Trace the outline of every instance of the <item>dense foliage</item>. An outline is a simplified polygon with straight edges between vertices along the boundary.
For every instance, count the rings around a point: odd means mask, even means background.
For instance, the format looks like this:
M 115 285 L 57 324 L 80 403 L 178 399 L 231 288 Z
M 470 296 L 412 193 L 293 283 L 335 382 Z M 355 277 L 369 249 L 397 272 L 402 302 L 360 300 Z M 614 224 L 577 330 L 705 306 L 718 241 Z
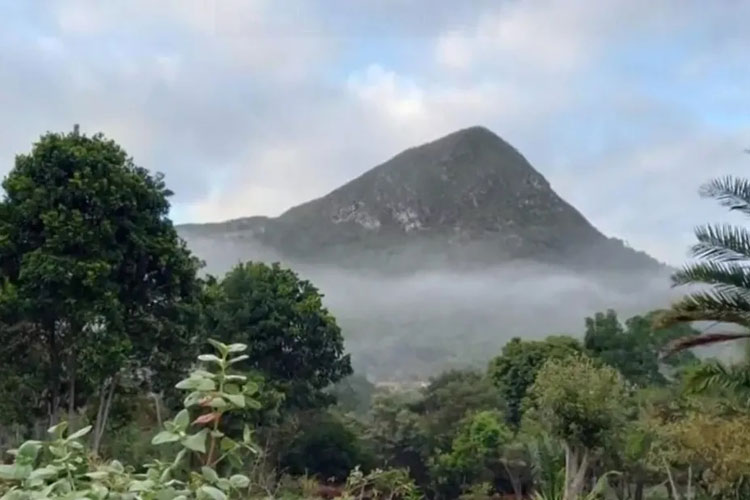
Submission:
M 715 286 L 714 290 L 692 295 L 667 312 L 646 312 L 621 322 L 614 310 L 592 313 L 577 336 L 552 335 L 542 340 L 511 339 L 483 371 L 451 369 L 422 385 L 379 386 L 362 373 L 353 374 L 342 332 L 315 285 L 277 264 L 241 263 L 223 277 L 198 279 L 199 264 L 178 237 L 167 215 L 169 191 L 161 177 L 136 166 L 118 145 L 100 135 L 87 137 L 76 132 L 45 135 L 15 166 L 3 183 L 6 193 L 0 207 L 0 450 L 11 455 L 0 467 L 1 500 L 71 499 L 226 500 L 231 498 L 462 499 L 506 498 L 548 500 L 736 499 L 750 496 L 750 443 L 744 431 L 750 424 L 750 358 L 734 366 L 696 359 L 685 347 L 747 336 L 746 332 L 703 336 L 682 320 L 709 319 L 747 325 L 745 268 L 750 238 L 739 228 L 701 228 L 695 255 L 707 259 L 678 273 L 676 282 L 700 281 Z M 750 189 L 745 181 L 726 179 L 711 183 L 704 192 L 749 213 Z M 214 353 L 196 356 L 210 343 Z
M 309 281 L 299 279 L 295 273 L 276 264 L 270 266 L 260 263 L 239 264 L 220 281 L 209 287 L 210 304 L 207 308 L 207 330 L 219 338 L 229 341 L 246 342 L 249 346 L 248 359 L 242 363 L 246 368 L 258 371 L 274 382 L 285 395 L 287 403 L 298 407 L 308 407 L 324 404 L 328 399 L 322 390 L 352 373 L 349 356 L 344 354 L 343 337 L 334 317 L 322 306 L 322 296 Z

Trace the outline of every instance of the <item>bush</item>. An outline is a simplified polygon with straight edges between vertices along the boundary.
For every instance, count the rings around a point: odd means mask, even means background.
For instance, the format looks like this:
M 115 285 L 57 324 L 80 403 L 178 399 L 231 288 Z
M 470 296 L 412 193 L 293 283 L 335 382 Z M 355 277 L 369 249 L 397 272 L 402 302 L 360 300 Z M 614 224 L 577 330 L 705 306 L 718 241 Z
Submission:
M 0 466 L 0 490 L 3 500 L 16 500 L 78 498 L 157 498 L 161 500 L 226 500 L 230 498 L 246 498 L 250 480 L 246 475 L 230 473 L 240 468 L 247 453 L 257 453 L 250 428 L 245 427 L 240 440 L 225 433 L 222 426 L 222 418 L 226 413 L 260 407 L 255 398 L 258 387 L 243 375 L 232 372 L 232 365 L 244 358 L 238 354 L 247 348 L 242 344 L 227 345 L 211 340 L 219 355 L 205 354 L 198 358 L 206 364 L 206 369 L 195 369 L 188 378 L 177 384 L 177 388 L 191 392 L 184 400 L 185 407 L 152 440 L 152 445 L 179 444 L 180 450 L 167 461 L 156 460 L 141 465 L 142 472 L 131 466 L 125 466 L 119 461 L 101 462 L 91 457 L 80 440 L 90 432 L 91 426 L 67 434 L 67 421 L 49 428 L 51 441 L 27 441 L 14 451 L 14 464 Z
M 307 420 L 291 444 L 289 449 L 282 458 L 282 466 L 292 474 L 309 474 L 315 476 L 324 481 L 331 479 L 343 481 L 356 466 L 361 466 L 368 470 L 372 464 L 373 458 L 357 435 L 338 418 L 328 413 L 321 413 Z

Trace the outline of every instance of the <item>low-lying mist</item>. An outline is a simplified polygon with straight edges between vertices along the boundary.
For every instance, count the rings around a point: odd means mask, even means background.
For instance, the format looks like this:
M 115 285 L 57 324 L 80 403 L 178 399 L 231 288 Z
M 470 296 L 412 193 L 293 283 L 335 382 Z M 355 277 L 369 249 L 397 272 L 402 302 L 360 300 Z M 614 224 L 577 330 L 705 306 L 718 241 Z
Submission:
M 425 378 L 447 368 L 475 366 L 481 368 L 514 336 L 530 339 L 540 339 L 552 334 L 583 335 L 585 317 L 608 308 L 615 309 L 622 320 L 630 316 L 666 306 L 684 291 L 671 289 L 668 274 L 632 273 L 585 275 L 546 265 L 525 262 L 508 264 L 475 271 L 442 269 L 399 275 L 290 262 L 264 247 L 246 240 L 190 238 L 189 245 L 207 264 L 206 271 L 220 276 L 238 262 L 249 260 L 271 262 L 279 261 L 316 285 L 325 296 L 325 304 L 338 320 L 344 332 L 347 350 L 352 354 L 355 370 L 375 379 L 396 379 Z

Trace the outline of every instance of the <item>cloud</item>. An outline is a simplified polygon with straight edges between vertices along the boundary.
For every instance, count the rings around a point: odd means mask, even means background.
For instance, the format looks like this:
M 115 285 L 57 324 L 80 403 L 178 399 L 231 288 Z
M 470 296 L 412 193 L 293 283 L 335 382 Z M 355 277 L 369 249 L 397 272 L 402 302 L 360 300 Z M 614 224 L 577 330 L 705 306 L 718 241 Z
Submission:
M 735 152 L 750 143 L 746 114 L 750 71 L 746 64 L 748 5 L 670 1 L 657 4 L 643 0 L 613 2 L 544 0 L 538 2 L 346 1 L 197 0 L 133 1 L 51 0 L 45 9 L 0 0 L 0 11 L 6 26 L 0 36 L 0 117 L 6 126 L 0 140 L 2 171 L 45 130 L 68 130 L 77 122 L 88 132 L 101 130 L 122 143 L 141 165 L 164 172 L 175 193 L 173 216 L 179 221 L 206 221 L 258 214 L 278 214 L 286 207 L 323 194 L 404 149 L 466 126 L 483 123 L 521 150 L 561 193 L 601 229 L 672 262 L 680 262 L 692 224 L 721 215 L 693 197 L 698 184 L 714 173 L 743 172 L 749 158 Z

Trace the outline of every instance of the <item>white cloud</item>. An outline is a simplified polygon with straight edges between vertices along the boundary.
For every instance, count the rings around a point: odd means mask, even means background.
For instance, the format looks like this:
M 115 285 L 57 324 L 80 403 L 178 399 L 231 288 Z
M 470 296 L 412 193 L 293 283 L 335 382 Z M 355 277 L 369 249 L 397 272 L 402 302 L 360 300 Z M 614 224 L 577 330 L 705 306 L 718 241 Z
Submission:
M 0 156 L 7 171 L 15 153 L 26 151 L 41 132 L 68 129 L 77 122 L 87 131 L 102 130 L 123 144 L 140 164 L 166 173 L 182 221 L 219 219 L 256 214 L 275 214 L 292 205 L 323 194 L 408 147 L 429 141 L 460 127 L 484 124 L 518 147 L 565 197 L 606 233 L 617 235 L 666 259 L 681 261 L 684 235 L 708 213 L 693 195 L 698 184 L 714 173 L 743 172 L 749 159 L 734 152 L 750 144 L 742 111 L 750 106 L 745 90 L 750 81 L 745 55 L 750 36 L 744 25 L 750 6 L 728 7 L 671 1 L 659 3 L 633 0 L 567 2 L 563 0 L 446 2 L 436 0 L 357 2 L 242 0 L 89 1 L 57 0 L 44 12 L 13 2 L 0 7 L 7 28 L 0 34 L 0 68 L 11 68 L 0 76 L 0 115 L 7 129 L 0 139 Z

